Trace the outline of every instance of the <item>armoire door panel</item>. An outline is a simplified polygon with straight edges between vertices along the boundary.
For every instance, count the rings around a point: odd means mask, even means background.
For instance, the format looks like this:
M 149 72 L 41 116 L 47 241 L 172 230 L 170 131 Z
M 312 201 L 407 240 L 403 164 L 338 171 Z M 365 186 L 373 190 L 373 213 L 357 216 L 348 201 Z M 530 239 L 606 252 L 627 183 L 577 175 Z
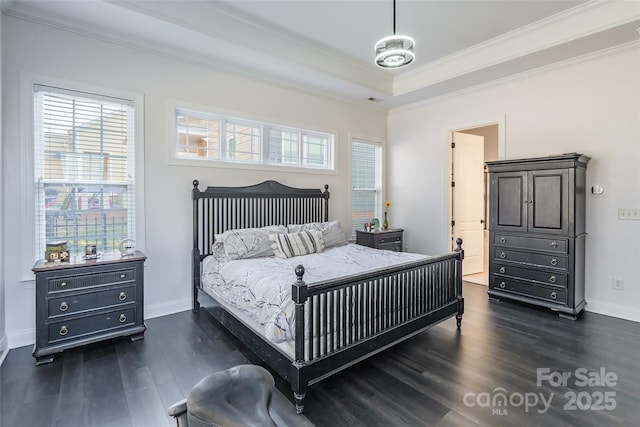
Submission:
M 521 228 L 526 227 L 523 209 L 524 205 L 523 201 L 524 197 L 525 184 L 523 175 L 500 176 L 496 178 L 497 182 L 496 184 L 498 196 L 497 199 L 498 204 L 497 209 L 497 225 L 500 227 L 506 227 Z
M 568 230 L 568 173 L 565 169 L 556 171 L 533 171 L 530 176 L 529 183 L 529 198 L 528 203 L 530 211 L 529 216 L 528 227 L 529 231 L 566 234 Z

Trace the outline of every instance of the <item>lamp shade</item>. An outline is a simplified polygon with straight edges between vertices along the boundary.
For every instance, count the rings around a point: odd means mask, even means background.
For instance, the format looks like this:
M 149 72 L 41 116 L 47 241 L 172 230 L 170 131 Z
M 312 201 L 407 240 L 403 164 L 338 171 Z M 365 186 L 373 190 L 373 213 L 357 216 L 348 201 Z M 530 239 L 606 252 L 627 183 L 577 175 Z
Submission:
M 386 37 L 378 41 L 375 46 L 376 57 L 375 61 L 378 66 L 384 68 L 399 68 L 410 64 L 415 59 L 414 50 L 415 43 L 414 39 L 408 36 L 394 34 L 394 35 Z

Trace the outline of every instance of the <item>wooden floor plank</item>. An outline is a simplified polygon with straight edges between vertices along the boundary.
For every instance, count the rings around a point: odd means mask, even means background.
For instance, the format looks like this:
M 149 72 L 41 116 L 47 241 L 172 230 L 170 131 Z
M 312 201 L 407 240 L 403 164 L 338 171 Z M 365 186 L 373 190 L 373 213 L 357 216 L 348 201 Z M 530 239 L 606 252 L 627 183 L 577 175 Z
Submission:
M 279 426 L 395 426 L 467 427 L 472 426 L 640 426 L 640 324 L 591 313 L 583 313 L 578 321 L 560 319 L 550 311 L 512 302 L 489 302 L 483 286 L 464 284 L 465 312 L 461 331 L 456 328 L 455 319 L 450 319 L 394 347 L 310 387 L 307 393 L 304 417 L 295 414 L 289 385 L 277 376 L 271 412 Z M 122 338 L 73 349 L 56 356 L 52 364 L 35 367 L 30 347 L 11 349 L 0 370 L 0 425 L 7 427 L 63 426 L 68 427 L 152 427 L 173 425 L 166 408 L 185 397 L 196 382 L 212 372 L 245 363 L 261 364 L 260 360 L 207 314 L 187 311 L 148 320 L 145 339 L 135 342 Z M 537 368 L 549 368 L 550 372 L 574 372 L 581 368 L 593 373 L 603 368 L 617 375 L 616 386 L 576 386 L 574 377 L 565 385 L 537 384 Z M 477 399 L 482 392 L 491 397 L 500 388 L 510 395 L 536 393 L 552 400 L 548 409 L 540 402 L 532 406 L 481 406 Z M 570 393 L 581 393 L 582 403 L 605 391 L 614 393 L 615 410 L 567 409 Z

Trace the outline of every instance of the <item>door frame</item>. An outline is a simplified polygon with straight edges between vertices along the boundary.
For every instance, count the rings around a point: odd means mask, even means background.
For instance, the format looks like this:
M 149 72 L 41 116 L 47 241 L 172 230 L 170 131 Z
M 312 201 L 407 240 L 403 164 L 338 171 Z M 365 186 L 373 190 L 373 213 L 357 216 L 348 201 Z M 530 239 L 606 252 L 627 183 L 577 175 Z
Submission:
M 506 141 L 505 137 L 506 133 L 505 125 L 506 119 L 506 115 L 502 115 L 484 120 L 479 119 L 477 121 L 451 125 L 447 127 L 444 133 L 444 140 L 447 145 L 448 159 L 448 165 L 445 169 L 446 175 L 444 181 L 447 186 L 447 202 L 444 208 L 444 214 L 446 219 L 447 239 L 447 248 L 451 249 L 453 236 L 452 233 L 451 220 L 453 212 L 452 208 L 453 198 L 451 183 L 453 160 L 453 153 L 450 141 L 450 135 L 454 132 L 463 132 L 467 130 L 494 125 L 498 125 L 498 160 L 502 160 L 506 158 Z

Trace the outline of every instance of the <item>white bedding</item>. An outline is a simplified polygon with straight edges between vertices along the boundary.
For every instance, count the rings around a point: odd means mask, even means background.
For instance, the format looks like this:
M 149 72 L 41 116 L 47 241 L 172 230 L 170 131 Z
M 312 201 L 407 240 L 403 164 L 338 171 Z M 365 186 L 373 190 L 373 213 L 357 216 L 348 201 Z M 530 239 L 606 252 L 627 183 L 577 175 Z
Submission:
M 374 249 L 356 244 L 348 244 L 327 249 L 320 253 L 305 255 L 289 258 L 266 257 L 223 261 L 213 256 L 206 257 L 203 262 L 202 279 L 203 288 L 211 295 L 231 306 L 236 308 L 263 327 L 265 336 L 274 343 L 280 343 L 291 340 L 295 332 L 294 321 L 294 304 L 291 299 L 291 285 L 296 281 L 295 267 L 301 264 L 305 267 L 304 282 L 309 285 L 317 282 L 374 270 L 380 268 L 429 258 L 423 255 Z

